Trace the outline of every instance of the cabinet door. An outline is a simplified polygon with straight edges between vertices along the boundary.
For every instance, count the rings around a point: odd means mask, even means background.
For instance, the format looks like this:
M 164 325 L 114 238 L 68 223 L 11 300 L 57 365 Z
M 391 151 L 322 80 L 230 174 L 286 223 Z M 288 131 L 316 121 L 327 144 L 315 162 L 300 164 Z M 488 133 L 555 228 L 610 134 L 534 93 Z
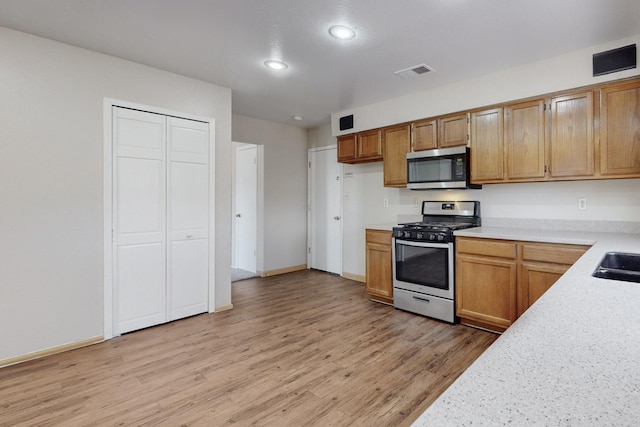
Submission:
M 438 129 L 438 147 L 443 148 L 459 146 L 463 146 L 467 144 L 468 138 L 468 127 L 469 121 L 467 113 L 460 115 L 445 117 L 438 120 L 439 124 Z
M 357 156 L 358 159 L 367 159 L 380 158 L 382 157 L 381 134 L 380 130 L 372 130 L 374 131 L 369 131 L 358 133 Z
M 518 292 L 518 317 L 523 313 L 549 289 L 568 269 L 570 265 L 550 264 L 544 264 L 523 262 L 522 267 L 522 274 L 520 282 L 520 286 Z
M 377 296 L 381 301 L 388 302 L 392 302 L 393 295 L 392 272 L 391 232 L 371 230 L 366 230 L 366 292 L 370 294 L 375 299 Z
M 590 176 L 594 175 L 593 100 L 593 95 L 591 91 L 554 98 L 551 101 L 551 152 L 550 173 L 551 177 L 579 177 Z
M 355 160 L 356 156 L 356 134 L 351 134 L 347 135 L 337 136 L 337 150 L 338 162 L 347 162 Z
M 437 149 L 437 120 L 426 120 L 418 122 L 412 124 L 412 147 L 413 151 L 419 151 L 433 149 Z
M 384 128 L 382 137 L 383 141 L 383 160 L 384 186 L 389 187 L 406 187 L 407 177 L 407 164 L 406 155 L 409 150 L 410 134 L 410 126 L 407 125 Z
M 518 289 L 518 317 L 525 311 L 543 294 L 588 250 L 590 246 L 578 245 L 569 245 L 525 242 L 521 244 L 522 250 L 522 266 Z
M 516 262 L 512 260 L 487 258 L 464 255 L 456 255 L 456 314 L 462 318 L 467 319 L 484 324 L 502 331 L 513 323 L 517 317 L 516 306 L 516 291 L 517 271 Z
M 633 82 L 607 87 L 601 90 L 600 123 L 600 174 L 606 176 L 640 176 L 640 81 Z
M 471 180 L 475 183 L 495 182 L 504 180 L 504 167 L 503 112 L 502 108 L 494 109 L 472 113 L 471 118 Z
M 545 120 L 544 99 L 534 101 L 505 106 L 506 130 L 505 141 L 506 155 L 507 180 L 542 180 L 545 175 L 545 147 L 546 143 L 545 132 Z

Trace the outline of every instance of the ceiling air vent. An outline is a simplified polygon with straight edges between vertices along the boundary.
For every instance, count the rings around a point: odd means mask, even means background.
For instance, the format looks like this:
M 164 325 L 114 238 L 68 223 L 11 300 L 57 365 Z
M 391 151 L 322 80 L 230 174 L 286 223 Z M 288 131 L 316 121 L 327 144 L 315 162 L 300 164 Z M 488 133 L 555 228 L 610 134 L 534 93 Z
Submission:
M 433 71 L 433 69 L 424 64 L 420 64 L 412 67 L 395 72 L 395 74 L 406 80 L 414 78 L 425 74 Z

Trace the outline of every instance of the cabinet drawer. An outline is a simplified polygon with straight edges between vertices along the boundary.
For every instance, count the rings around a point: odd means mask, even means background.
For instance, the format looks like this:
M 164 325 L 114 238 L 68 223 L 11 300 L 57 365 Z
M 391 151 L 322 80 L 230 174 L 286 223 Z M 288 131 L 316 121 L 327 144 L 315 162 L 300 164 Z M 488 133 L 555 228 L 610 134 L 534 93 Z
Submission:
M 516 259 L 517 253 L 516 248 L 516 244 L 511 242 L 505 242 L 482 239 L 457 238 L 456 243 L 456 248 L 458 252 L 479 255 L 512 259 Z
M 523 260 L 528 261 L 534 261 L 573 265 L 589 248 L 589 246 L 571 245 L 541 244 L 534 244 L 524 243 L 522 247 Z
M 389 246 L 391 245 L 392 235 L 392 231 L 376 230 L 366 229 L 366 243 L 377 243 Z

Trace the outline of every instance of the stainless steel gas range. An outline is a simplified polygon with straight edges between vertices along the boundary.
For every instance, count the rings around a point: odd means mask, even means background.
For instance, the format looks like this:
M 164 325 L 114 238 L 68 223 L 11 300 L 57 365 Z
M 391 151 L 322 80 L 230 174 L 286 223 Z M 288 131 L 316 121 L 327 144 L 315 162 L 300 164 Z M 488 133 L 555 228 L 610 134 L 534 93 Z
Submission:
M 392 245 L 393 261 L 394 306 L 400 309 L 446 321 L 452 323 L 456 323 L 455 310 L 455 289 L 454 230 L 480 226 L 480 201 L 443 202 L 435 201 L 423 201 L 422 206 L 423 222 L 404 224 L 393 228 L 393 241 Z

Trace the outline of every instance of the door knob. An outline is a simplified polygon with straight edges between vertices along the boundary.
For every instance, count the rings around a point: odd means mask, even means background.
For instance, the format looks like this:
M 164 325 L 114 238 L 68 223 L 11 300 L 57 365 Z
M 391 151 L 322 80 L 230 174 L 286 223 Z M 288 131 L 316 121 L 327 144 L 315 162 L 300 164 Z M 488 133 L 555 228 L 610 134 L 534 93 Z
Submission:
M 237 217 L 235 218 L 240 218 L 241 216 L 240 212 L 239 214 L 238 212 L 235 216 Z
M 193 237 L 193 234 L 192 233 L 188 233 L 187 232 L 186 237 L 189 238 Z
M 340 220 L 340 216 L 334 216 L 333 219 L 336 220 Z

